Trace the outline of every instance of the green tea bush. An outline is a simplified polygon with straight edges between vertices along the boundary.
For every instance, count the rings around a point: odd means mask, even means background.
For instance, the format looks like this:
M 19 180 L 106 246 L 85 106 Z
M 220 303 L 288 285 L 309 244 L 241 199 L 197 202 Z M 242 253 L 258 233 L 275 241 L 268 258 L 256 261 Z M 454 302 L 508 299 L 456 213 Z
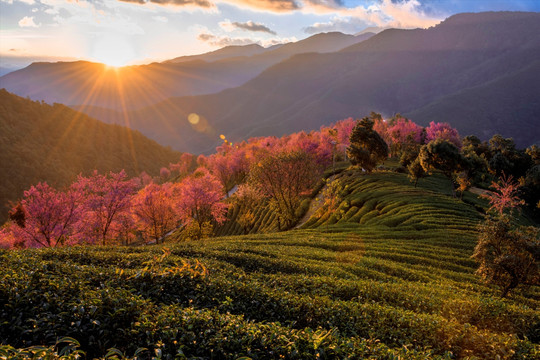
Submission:
M 499 299 L 498 291 L 481 282 L 474 274 L 477 265 L 470 258 L 475 245 L 477 214 L 474 208 L 435 191 L 437 182 L 426 178 L 415 190 L 401 174 L 373 174 L 365 177 L 345 170 L 340 176 L 346 177 L 348 208 L 341 221 L 329 225 L 330 213 L 315 214 L 303 230 L 230 236 L 144 247 L 80 247 L 0 252 L 0 357 L 31 358 L 36 345 L 45 350 L 44 358 L 61 359 L 57 340 L 67 336 L 77 340 L 86 358 L 128 357 L 175 359 L 281 359 L 466 359 L 539 359 L 540 288 L 519 289 L 507 299 Z M 261 207 L 255 212 L 260 230 L 269 230 L 273 215 Z M 358 222 L 371 212 L 380 213 L 362 224 Z M 229 231 L 241 231 L 234 224 Z M 362 200 L 353 205 L 354 198 Z

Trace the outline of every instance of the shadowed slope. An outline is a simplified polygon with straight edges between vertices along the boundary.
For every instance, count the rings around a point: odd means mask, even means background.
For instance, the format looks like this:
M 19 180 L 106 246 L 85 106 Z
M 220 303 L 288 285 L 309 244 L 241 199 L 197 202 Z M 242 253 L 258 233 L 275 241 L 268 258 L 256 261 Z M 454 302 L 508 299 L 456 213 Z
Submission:
M 72 182 L 79 173 L 88 174 L 95 169 L 101 172 L 125 170 L 131 176 L 139 175 L 142 170 L 157 176 L 162 166 L 178 161 L 180 154 L 162 146 L 147 138 L 137 131 L 116 125 L 108 125 L 59 104 L 52 106 L 21 98 L 0 89 L 0 224 L 6 220 L 8 208 L 7 204 L 8 200 L 15 201 L 23 195 L 23 191 L 38 182 L 45 181 L 54 186 L 64 186 Z

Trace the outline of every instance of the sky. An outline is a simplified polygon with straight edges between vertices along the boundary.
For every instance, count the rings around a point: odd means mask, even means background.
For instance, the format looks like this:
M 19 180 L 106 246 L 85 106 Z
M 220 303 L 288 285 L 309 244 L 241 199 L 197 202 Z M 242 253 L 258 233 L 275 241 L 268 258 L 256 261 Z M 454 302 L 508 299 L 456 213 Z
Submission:
M 352 35 L 369 27 L 426 28 L 435 25 L 449 16 L 463 12 L 500 11 L 540 11 L 540 0 L 0 0 L 0 67 L 9 68 L 25 66 L 33 61 L 72 60 L 89 60 L 117 66 L 161 61 L 184 55 L 204 53 L 229 45 L 242 45 L 255 43 L 266 46 L 300 40 L 320 32 L 338 31 Z

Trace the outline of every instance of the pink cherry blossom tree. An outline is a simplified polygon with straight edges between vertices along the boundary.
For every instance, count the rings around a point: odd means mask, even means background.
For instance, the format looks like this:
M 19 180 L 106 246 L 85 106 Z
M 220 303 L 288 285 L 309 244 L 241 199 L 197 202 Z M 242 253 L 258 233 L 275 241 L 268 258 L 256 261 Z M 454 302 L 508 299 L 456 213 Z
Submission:
M 501 216 L 503 215 L 505 210 L 508 209 L 511 211 L 526 203 L 524 200 L 519 198 L 517 194 L 518 192 L 519 184 L 513 180 L 512 176 L 505 177 L 503 173 L 499 184 L 494 181 L 491 186 L 495 191 L 483 193 L 481 196 L 489 201 L 490 206 L 489 210 L 493 210 Z
M 453 128 L 447 123 L 436 123 L 432 121 L 426 129 L 426 143 L 427 143 L 433 140 L 439 139 L 448 141 L 452 143 L 459 148 L 461 148 L 461 139 L 457 130 Z
M 157 244 L 169 230 L 175 227 L 179 219 L 179 215 L 175 203 L 175 192 L 176 184 L 166 183 L 162 185 L 152 184 L 148 185 L 133 196 L 132 203 L 132 211 L 137 228 L 143 232 L 147 237 L 155 239 Z
M 200 228 L 205 223 L 213 220 L 220 224 L 224 222 L 228 205 L 224 203 L 222 187 L 219 180 L 205 168 L 198 168 L 192 175 L 184 179 L 178 186 L 178 198 L 177 205 L 180 218 L 184 223 L 188 224 L 192 222 L 197 222 Z
M 166 181 L 171 176 L 171 172 L 168 168 L 164 167 L 163 166 L 160 170 L 160 177 L 162 181 Z
M 65 192 L 57 191 L 46 183 L 39 183 L 24 192 L 24 196 L 17 209 L 12 209 L 12 214 L 18 212 L 17 219 L 13 218 L 3 232 L 2 238 L 4 243 L 9 243 L 13 246 L 17 245 L 21 247 L 55 247 L 74 243 L 73 234 L 75 230 L 75 225 L 81 214 L 77 206 L 81 196 L 79 192 L 72 188 Z
M 169 164 L 169 169 L 173 172 L 177 172 L 179 176 L 183 177 L 184 176 L 189 172 L 193 165 L 196 160 L 194 155 L 189 153 L 183 153 L 180 158 L 179 162 L 175 164 Z
M 408 149 L 417 147 L 424 142 L 423 136 L 424 136 L 423 128 L 410 120 L 403 118 L 399 118 L 394 121 L 392 125 L 387 128 L 390 141 L 390 145 L 391 151 L 394 155 L 398 155 Z
M 207 158 L 206 166 L 210 170 L 212 174 L 216 176 L 220 182 L 223 189 L 224 194 L 227 194 L 236 185 L 242 182 L 248 170 L 248 163 L 244 149 L 234 148 L 230 148 L 228 152 L 217 153 L 212 155 Z
M 126 214 L 129 210 L 131 206 L 131 198 L 137 187 L 137 182 L 133 180 L 128 180 L 125 172 L 123 171 L 116 173 L 111 172 L 107 175 L 102 175 L 95 171 L 91 177 L 84 177 L 80 176 L 74 186 L 79 191 L 83 194 L 84 198 L 81 205 L 82 213 L 82 219 L 78 223 L 79 235 L 82 241 L 95 244 L 100 243 L 104 245 L 109 242 L 118 237 L 120 229 L 125 227 Z

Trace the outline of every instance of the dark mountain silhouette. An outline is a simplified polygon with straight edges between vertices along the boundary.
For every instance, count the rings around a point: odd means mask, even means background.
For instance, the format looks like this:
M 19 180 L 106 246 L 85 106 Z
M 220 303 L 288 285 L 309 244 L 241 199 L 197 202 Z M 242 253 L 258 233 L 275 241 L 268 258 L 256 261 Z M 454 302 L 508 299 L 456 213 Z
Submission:
M 34 63 L 25 68 L 0 77 L 0 86 L 18 95 L 51 103 L 56 102 L 68 105 L 77 105 L 79 109 L 95 106 L 124 111 L 151 105 L 172 97 L 215 93 L 225 89 L 241 85 L 259 74 L 265 69 L 293 55 L 305 52 L 330 52 L 339 50 L 369 38 L 371 33 L 356 37 L 339 33 L 316 34 L 301 41 L 267 49 L 261 54 L 250 56 L 238 56 L 248 54 L 252 47 L 248 46 L 248 51 L 242 47 L 230 48 L 200 56 L 187 61 L 156 63 L 145 65 L 114 68 L 101 64 L 82 61 L 49 63 Z M 212 62 L 205 62 L 217 54 L 222 58 Z
M 412 119 L 426 124 L 430 121 L 447 121 L 458 127 L 463 136 L 472 133 L 486 137 L 495 132 L 514 139 L 519 146 L 531 145 L 529 141 L 538 139 L 538 124 L 539 102 L 532 100 L 538 97 L 538 70 L 535 64 L 540 57 L 540 13 L 500 12 L 456 15 L 429 29 L 401 30 L 386 30 L 362 42 L 335 53 L 321 54 L 299 54 L 273 66 L 242 86 L 211 95 L 174 98 L 147 108 L 126 114 L 130 125 L 162 143 L 184 151 L 211 151 L 219 141 L 218 134 L 225 134 L 230 141 L 237 141 L 260 135 L 278 135 L 303 130 L 310 130 L 349 116 L 362 117 L 374 110 L 390 117 L 395 113 L 410 114 Z M 111 122 L 120 122 L 126 119 L 115 114 L 96 111 L 96 116 Z M 204 121 L 204 125 L 193 126 L 186 120 L 189 113 L 198 113 Z M 511 112 L 510 99 L 524 99 L 514 103 L 527 109 Z M 453 116 L 463 116 L 469 109 L 475 118 L 466 121 Z M 465 100 L 470 108 L 458 109 Z M 476 106 L 483 111 L 473 111 Z M 510 84 L 510 88 L 498 88 Z
M 31 185 L 44 181 L 54 186 L 65 186 L 75 179 L 79 173 L 88 174 L 95 169 L 101 172 L 125 170 L 131 176 L 139 175 L 142 170 L 158 176 L 160 168 L 178 160 L 181 154 L 164 147 L 142 135 L 140 132 L 116 125 L 108 125 L 77 112 L 65 106 L 57 104 L 53 106 L 19 97 L 1 89 L 0 94 L 0 225 L 6 220 L 8 208 L 7 203 L 19 199 Z
M 441 122 L 448 122 L 459 128 L 463 134 L 477 134 L 482 138 L 487 139 L 498 133 L 507 137 L 514 136 L 522 148 L 531 144 L 540 144 L 540 91 L 540 60 L 524 68 L 481 85 L 464 90 L 438 99 L 432 103 L 406 114 L 420 124 L 427 125 L 434 119 Z M 478 119 L 481 119 L 483 127 L 478 128 Z M 497 100 L 495 105 L 493 99 Z

